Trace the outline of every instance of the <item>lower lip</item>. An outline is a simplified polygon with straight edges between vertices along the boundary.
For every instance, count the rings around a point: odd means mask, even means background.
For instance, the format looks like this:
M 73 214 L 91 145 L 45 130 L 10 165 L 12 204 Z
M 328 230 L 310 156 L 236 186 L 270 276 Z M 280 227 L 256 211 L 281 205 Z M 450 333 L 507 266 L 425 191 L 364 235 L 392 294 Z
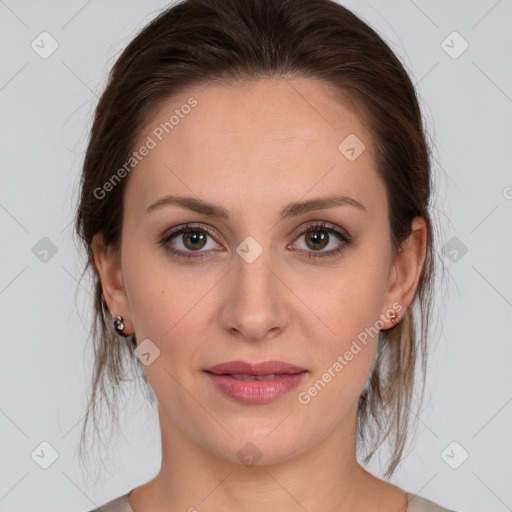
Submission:
M 279 374 L 272 378 L 264 380 L 246 379 L 244 380 L 227 375 L 219 375 L 208 372 L 205 372 L 217 387 L 221 391 L 226 395 L 236 400 L 244 403 L 259 404 L 270 402 L 285 394 L 294 388 L 297 387 L 307 371 L 294 374 Z

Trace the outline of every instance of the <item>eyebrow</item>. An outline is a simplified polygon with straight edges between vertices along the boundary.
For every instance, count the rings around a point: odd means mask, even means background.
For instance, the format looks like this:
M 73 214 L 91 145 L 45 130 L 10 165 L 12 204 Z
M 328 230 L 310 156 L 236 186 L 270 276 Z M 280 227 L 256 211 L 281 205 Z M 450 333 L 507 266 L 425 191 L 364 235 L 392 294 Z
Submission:
M 281 209 L 280 214 L 281 219 L 298 216 L 307 212 L 341 206 L 352 206 L 366 213 L 367 211 L 363 204 L 348 196 L 343 196 L 329 195 L 301 202 L 292 202 Z M 167 206 L 174 205 L 216 218 L 229 219 L 229 212 L 220 206 L 189 196 L 179 196 L 167 195 L 150 204 L 145 210 L 144 215 Z

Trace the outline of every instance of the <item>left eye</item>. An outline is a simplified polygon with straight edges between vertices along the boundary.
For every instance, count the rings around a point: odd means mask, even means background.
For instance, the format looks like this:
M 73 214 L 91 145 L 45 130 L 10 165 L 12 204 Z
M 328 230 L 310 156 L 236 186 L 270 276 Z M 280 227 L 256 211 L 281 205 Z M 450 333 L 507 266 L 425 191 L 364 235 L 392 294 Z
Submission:
M 327 248 L 331 242 L 332 243 L 331 250 L 338 245 L 341 238 L 341 234 L 339 234 L 332 229 L 320 228 L 310 228 L 301 234 L 298 239 L 305 239 L 305 247 L 297 247 L 302 250 L 311 250 L 317 252 L 326 248 L 327 250 L 323 252 L 330 252 Z M 337 243 L 335 238 L 331 235 L 338 238 Z
M 350 246 L 353 240 L 351 236 L 339 228 L 324 222 L 310 224 L 302 231 L 297 240 L 304 236 L 305 238 L 305 249 L 302 247 L 298 247 L 303 255 L 308 258 L 328 258 L 338 256 L 346 247 Z M 331 241 L 335 246 L 329 250 L 322 250 L 328 247 Z M 301 245 L 294 242 L 292 245 L 297 246 Z M 338 243 L 335 243 L 335 239 L 338 239 Z

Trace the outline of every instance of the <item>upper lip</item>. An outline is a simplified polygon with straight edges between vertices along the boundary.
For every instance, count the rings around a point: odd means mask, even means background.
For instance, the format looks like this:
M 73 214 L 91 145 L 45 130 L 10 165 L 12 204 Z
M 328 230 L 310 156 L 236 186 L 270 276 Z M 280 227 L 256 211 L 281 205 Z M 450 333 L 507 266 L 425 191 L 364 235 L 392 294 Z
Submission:
M 207 369 L 206 371 L 216 374 L 240 374 L 260 376 L 275 374 L 293 374 L 302 372 L 307 370 L 291 364 L 276 360 L 272 360 L 254 363 L 244 362 L 246 361 L 236 360 L 215 365 Z

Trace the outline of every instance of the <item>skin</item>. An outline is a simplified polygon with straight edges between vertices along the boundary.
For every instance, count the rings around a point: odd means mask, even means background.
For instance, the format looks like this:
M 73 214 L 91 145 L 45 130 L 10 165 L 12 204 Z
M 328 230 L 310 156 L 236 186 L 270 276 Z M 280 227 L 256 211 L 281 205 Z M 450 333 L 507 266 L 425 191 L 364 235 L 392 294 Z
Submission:
M 365 347 L 305 406 L 296 397 L 315 383 L 362 332 L 383 318 L 382 329 L 390 329 L 389 310 L 398 304 L 400 317 L 412 303 L 425 256 L 426 226 L 422 218 L 413 219 L 413 232 L 396 257 L 392 257 L 385 186 L 378 176 L 373 158 L 373 141 L 360 116 L 336 98 L 325 84 L 309 79 L 262 79 L 238 85 L 195 87 L 162 103 L 141 130 L 137 148 L 151 131 L 193 96 L 199 103 L 130 173 L 127 184 L 120 256 L 102 244 L 101 233 L 94 238 L 95 261 L 110 312 L 124 316 L 127 334 L 136 331 L 138 342 L 149 338 L 161 354 L 144 370 L 158 401 L 162 443 L 162 471 L 151 481 L 133 490 L 129 500 L 134 512 L 155 512 L 175 510 L 262 511 L 406 511 L 405 491 L 368 473 L 356 460 L 356 415 L 358 399 L 375 359 L 378 336 L 370 337 Z M 215 364 L 236 359 L 255 361 L 278 359 L 309 370 L 299 387 L 267 404 L 243 404 L 227 397 L 212 385 L 203 370 Z M 355 240 L 334 258 L 305 258 L 305 252 L 319 254 L 301 231 L 312 221 L 324 221 L 347 231 Z M 159 240 L 167 229 L 190 222 L 211 228 L 217 239 L 207 236 L 207 244 L 185 245 L 183 234 L 166 243 L 180 250 L 203 254 L 204 259 L 180 259 L 168 254 Z M 366 211 L 348 205 L 321 209 L 280 220 L 278 214 L 286 204 L 331 194 L 347 195 L 365 205 Z M 229 211 L 229 219 L 220 219 L 172 205 L 144 214 L 148 205 L 168 194 L 190 196 L 217 204 Z M 355 134 L 367 147 L 358 158 L 351 162 L 337 148 L 349 134 Z M 252 263 L 245 262 L 235 250 L 250 235 L 264 250 Z M 261 459 L 252 468 L 243 464 L 236 453 L 249 441 L 261 452 Z M 344 243 L 333 234 L 323 253 Z

